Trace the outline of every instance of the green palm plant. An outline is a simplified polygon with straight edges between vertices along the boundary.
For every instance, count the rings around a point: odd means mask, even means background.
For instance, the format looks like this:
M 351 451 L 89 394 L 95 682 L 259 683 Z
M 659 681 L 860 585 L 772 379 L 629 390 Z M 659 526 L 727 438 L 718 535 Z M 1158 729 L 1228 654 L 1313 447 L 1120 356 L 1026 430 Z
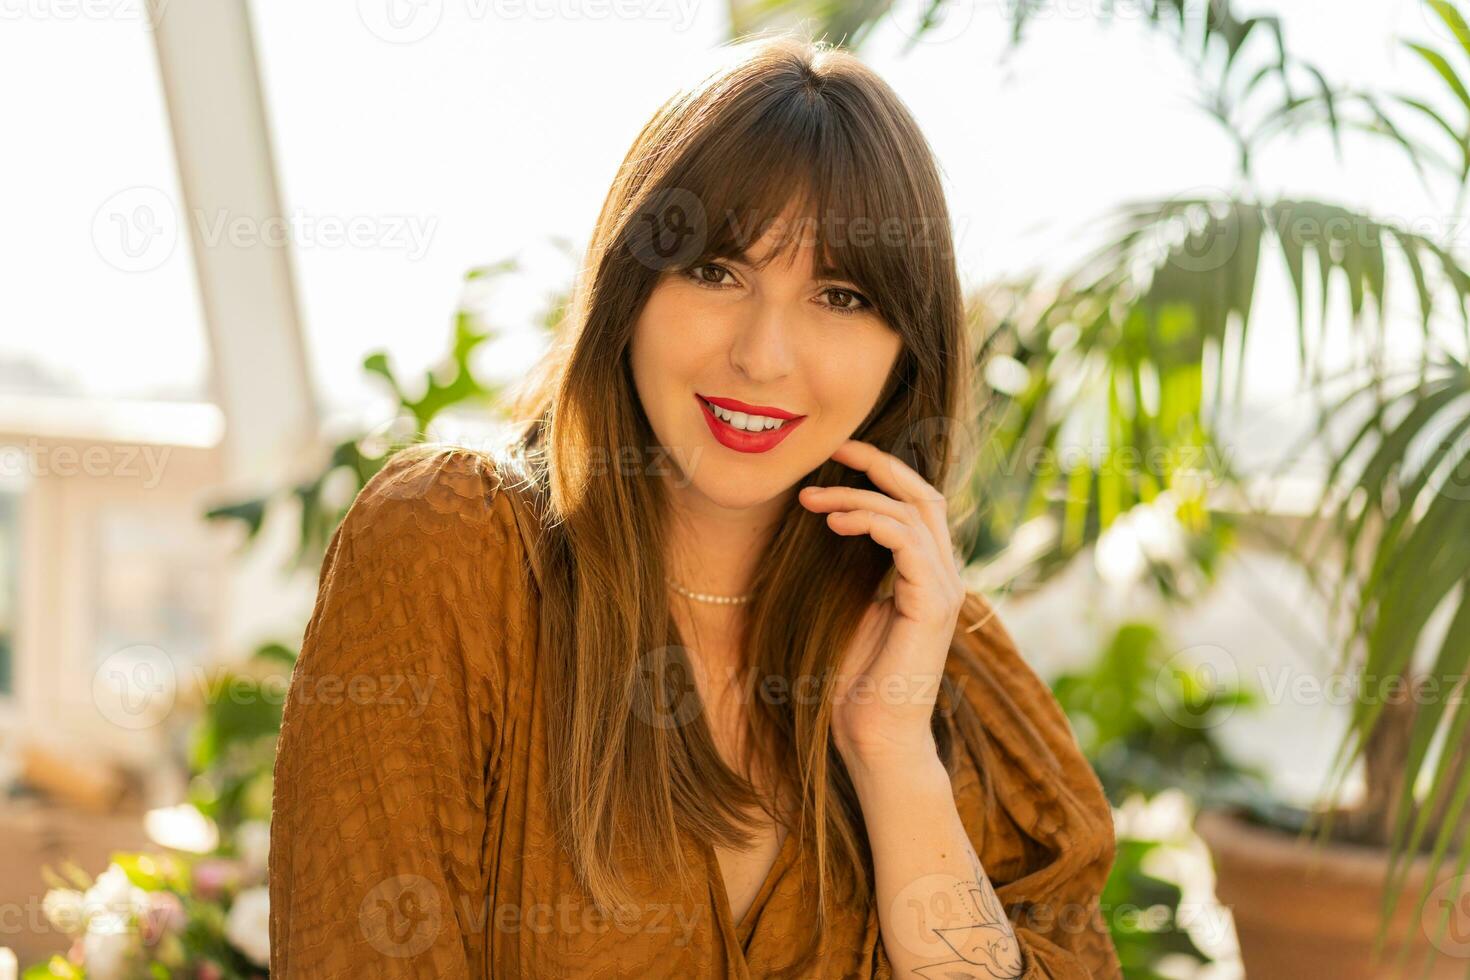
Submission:
M 1259 279 L 1272 265 L 1285 270 L 1295 308 L 1290 339 L 1319 412 L 1307 443 L 1329 460 L 1315 517 L 1281 543 L 1314 578 L 1349 625 L 1337 639 L 1341 669 L 1360 679 L 1398 679 L 1415 691 L 1461 692 L 1470 649 L 1470 282 L 1449 235 L 1435 236 L 1327 200 L 1263 195 L 1254 180 L 1260 146 L 1285 134 L 1326 130 L 1341 160 L 1347 132 L 1385 140 L 1402 149 L 1427 190 L 1433 178 L 1449 179 L 1458 217 L 1470 179 L 1470 28 L 1453 2 L 1426 0 L 1423 10 L 1442 42 L 1403 42 L 1445 92 L 1387 94 L 1334 87 L 1320 70 L 1292 55 L 1276 17 L 1238 15 L 1223 1 L 1151 0 L 1130 6 L 1148 28 L 1172 36 L 1199 84 L 1195 101 L 1237 147 L 1237 182 L 1231 189 L 1130 203 L 1111 213 L 1102 245 L 1058 278 L 1035 275 L 988 289 L 975 304 L 993 411 L 974 481 L 989 507 L 969 557 L 996 559 L 1025 541 L 1028 561 L 997 564 L 1040 579 L 1098 540 L 1134 506 L 1164 499 L 1189 533 L 1190 558 L 1206 576 L 1245 507 L 1219 503 L 1244 487 L 1221 422 L 1240 399 L 1242 353 L 1253 325 L 1252 302 Z M 1458 876 L 1469 862 L 1470 713 L 1460 697 L 1417 697 L 1385 704 L 1380 683 L 1364 684 L 1352 709 L 1315 825 L 1320 836 L 1385 846 L 1391 855 L 1379 947 L 1415 855 L 1427 850 L 1432 867 L 1417 907 L 1422 913 L 1442 863 L 1453 853 Z M 857 46 L 891 10 L 889 2 L 835 10 L 820 0 L 732 0 L 732 26 L 743 31 L 804 24 L 813 35 Z M 1423 339 L 1407 366 L 1391 364 L 1389 290 L 1412 297 Z M 1354 351 L 1349 364 L 1328 368 L 1329 296 L 1345 283 Z M 1365 800 L 1350 809 L 1339 806 L 1347 773 L 1357 761 L 1365 765 Z M 914 39 L 942 20 L 951 0 L 929 0 L 917 24 L 902 25 Z M 1011 11 L 1011 43 L 1020 43 L 1036 6 L 1023 0 Z M 1460 326 L 1453 345 L 1435 332 L 1448 317 Z M 1413 663 L 1421 647 L 1435 654 L 1425 670 Z M 1157 568 L 1159 585 L 1175 593 L 1177 581 Z M 1087 449 L 1067 459 L 1061 450 L 1081 439 Z
M 1346 604 L 1353 636 L 1363 650 L 1356 668 L 1362 678 L 1404 678 L 1414 697 L 1396 700 L 1383 697 L 1382 685 L 1362 684 L 1330 773 L 1330 798 L 1337 799 L 1352 765 L 1360 759 L 1382 771 L 1381 786 L 1371 786 L 1356 826 L 1357 836 L 1388 846 L 1391 855 L 1383 923 L 1402 897 L 1414 856 L 1428 849 L 1431 870 L 1414 906 L 1422 917 L 1444 861 L 1455 856 L 1454 877 L 1463 875 L 1470 857 L 1466 803 L 1470 796 L 1470 742 L 1463 696 L 1466 664 L 1470 657 L 1470 366 L 1464 354 L 1442 348 L 1430 332 L 1429 287 L 1416 266 L 1415 283 L 1421 299 L 1424 357 L 1404 370 L 1374 374 L 1333 407 L 1344 414 L 1356 403 L 1362 423 L 1334 455 L 1319 511 L 1342 556 L 1332 605 Z M 1425 6 L 1450 42 L 1447 52 L 1412 40 L 1404 43 L 1444 85 L 1461 121 L 1454 124 L 1428 100 L 1396 93 L 1391 104 L 1411 118 L 1429 121 L 1429 131 L 1449 143 L 1449 152 L 1421 154 L 1455 181 L 1456 194 L 1451 226 L 1456 225 L 1470 178 L 1470 92 L 1460 74 L 1470 62 L 1470 29 L 1458 7 L 1443 0 L 1428 0 Z M 1453 282 L 1454 305 L 1470 349 L 1463 279 Z M 1439 940 L 1448 928 L 1451 908 L 1445 905 L 1436 921 Z M 1427 668 L 1415 664 L 1421 649 L 1433 653 Z M 1374 944 L 1381 949 L 1387 928 L 1380 928 Z M 1330 833 L 1334 811 L 1329 811 L 1322 833 Z M 1441 630 L 1433 622 L 1441 614 L 1448 622 Z M 1344 644 L 1341 667 L 1351 667 Z

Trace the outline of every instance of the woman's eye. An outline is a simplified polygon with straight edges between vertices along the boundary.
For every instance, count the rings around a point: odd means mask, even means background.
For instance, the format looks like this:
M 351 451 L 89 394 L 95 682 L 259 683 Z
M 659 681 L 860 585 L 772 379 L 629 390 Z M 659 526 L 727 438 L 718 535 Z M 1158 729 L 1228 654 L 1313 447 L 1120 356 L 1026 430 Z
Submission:
M 721 280 L 730 273 L 724 267 L 714 263 L 702 263 L 692 267 L 686 271 L 686 276 L 699 285 L 715 288 L 722 288 L 724 284 Z M 713 270 L 714 277 L 710 279 L 708 275 Z
M 830 311 L 843 315 L 852 315 L 872 308 L 873 304 L 867 297 L 855 290 L 839 287 L 830 287 L 821 291 L 830 300 L 824 304 Z M 685 270 L 684 276 L 696 284 L 707 288 L 722 289 L 738 284 L 723 282 L 727 276 L 733 276 L 729 269 L 717 263 L 699 263 Z
M 836 294 L 836 302 L 829 304 L 830 308 L 839 314 L 850 315 L 872 307 L 872 303 L 865 296 L 853 290 L 837 287 L 833 287 L 823 291 L 830 297 Z

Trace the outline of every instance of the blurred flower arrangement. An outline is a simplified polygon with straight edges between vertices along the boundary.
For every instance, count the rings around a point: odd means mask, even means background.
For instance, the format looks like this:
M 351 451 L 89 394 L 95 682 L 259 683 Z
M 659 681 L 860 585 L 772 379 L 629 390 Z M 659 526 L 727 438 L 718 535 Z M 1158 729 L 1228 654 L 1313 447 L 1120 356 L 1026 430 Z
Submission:
M 140 853 L 115 855 L 112 864 L 92 881 L 78 868 L 68 867 L 66 880 L 57 880 L 44 899 L 43 910 L 50 923 L 73 939 L 68 952 L 25 970 L 24 979 L 69 978 L 92 980 L 253 980 L 269 976 L 269 912 L 263 853 L 239 858 Z M 249 835 L 262 836 L 258 826 Z
M 50 887 L 42 907 L 49 923 L 72 939 L 69 949 L 25 970 L 22 980 L 259 980 L 269 973 L 269 902 L 267 868 L 270 839 L 271 772 L 284 688 L 295 654 L 275 643 L 257 650 L 245 665 L 219 673 L 204 687 L 202 704 L 190 735 L 189 760 L 192 776 L 188 802 L 147 812 L 146 833 L 161 849 L 156 853 L 119 853 L 96 879 L 72 864 L 46 874 Z

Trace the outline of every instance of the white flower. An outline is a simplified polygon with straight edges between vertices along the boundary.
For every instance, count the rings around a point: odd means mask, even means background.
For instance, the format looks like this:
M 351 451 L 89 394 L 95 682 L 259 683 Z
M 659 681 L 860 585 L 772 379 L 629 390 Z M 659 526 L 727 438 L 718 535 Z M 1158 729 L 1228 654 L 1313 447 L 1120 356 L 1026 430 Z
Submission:
M 1146 570 L 1146 556 L 1136 531 L 1136 520 L 1132 512 L 1128 511 L 1116 518 L 1099 536 L 1095 545 L 1093 558 L 1096 569 L 1103 580 L 1111 585 L 1122 588 L 1132 586 Z
M 144 814 L 145 830 L 150 839 L 162 846 L 177 850 L 201 854 L 211 853 L 218 847 L 219 841 L 218 827 L 192 804 L 186 804 L 171 807 L 155 808 Z
M 1135 584 L 1147 570 L 1149 562 L 1164 565 L 1177 565 L 1187 557 L 1187 534 L 1177 515 L 1178 499 L 1171 491 L 1163 491 L 1151 502 L 1136 505 L 1117 517 L 1099 536 L 1094 551 L 1094 564 L 1103 580 L 1115 586 L 1126 587 Z
M 244 889 L 237 896 L 228 913 L 224 928 L 225 937 L 256 965 L 269 968 L 269 891 L 267 885 Z
M 76 936 L 85 931 L 87 916 L 82 893 L 74 889 L 54 888 L 48 891 L 43 899 L 43 912 L 51 924 L 68 935 Z
M 88 980 L 127 980 L 137 946 L 137 935 L 133 931 L 90 928 L 83 938 L 83 959 Z
M 147 911 L 149 903 L 146 891 L 132 884 L 123 868 L 114 863 L 98 877 L 82 898 L 88 931 L 119 932 L 132 928 L 137 918 Z
M 1178 517 L 1179 503 L 1177 495 L 1172 490 L 1164 490 L 1146 505 L 1139 505 L 1132 509 L 1136 516 L 1135 532 L 1142 550 L 1151 560 L 1161 564 L 1175 564 L 1187 558 L 1187 534 Z
M 1131 793 L 1114 813 L 1117 837 L 1158 841 L 1178 841 L 1190 835 L 1194 813 L 1194 807 L 1185 793 L 1172 788 L 1160 792 L 1150 798 L 1138 793 Z
M 0 947 L 0 980 L 16 980 L 18 973 L 18 959 L 13 950 L 7 947 Z
M 269 821 L 259 820 L 252 820 L 241 823 L 236 832 L 236 845 L 239 855 L 248 875 L 255 878 L 263 877 L 266 871 L 270 844 L 271 827 Z

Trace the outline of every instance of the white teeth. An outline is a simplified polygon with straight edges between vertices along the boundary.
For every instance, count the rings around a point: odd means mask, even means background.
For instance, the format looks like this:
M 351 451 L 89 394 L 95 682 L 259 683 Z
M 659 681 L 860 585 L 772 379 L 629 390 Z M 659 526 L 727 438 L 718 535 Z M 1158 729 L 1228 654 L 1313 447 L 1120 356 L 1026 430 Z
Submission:
M 730 411 L 706 401 L 705 403 L 716 417 L 736 428 L 754 432 L 780 428 L 787 421 L 764 416 Z

